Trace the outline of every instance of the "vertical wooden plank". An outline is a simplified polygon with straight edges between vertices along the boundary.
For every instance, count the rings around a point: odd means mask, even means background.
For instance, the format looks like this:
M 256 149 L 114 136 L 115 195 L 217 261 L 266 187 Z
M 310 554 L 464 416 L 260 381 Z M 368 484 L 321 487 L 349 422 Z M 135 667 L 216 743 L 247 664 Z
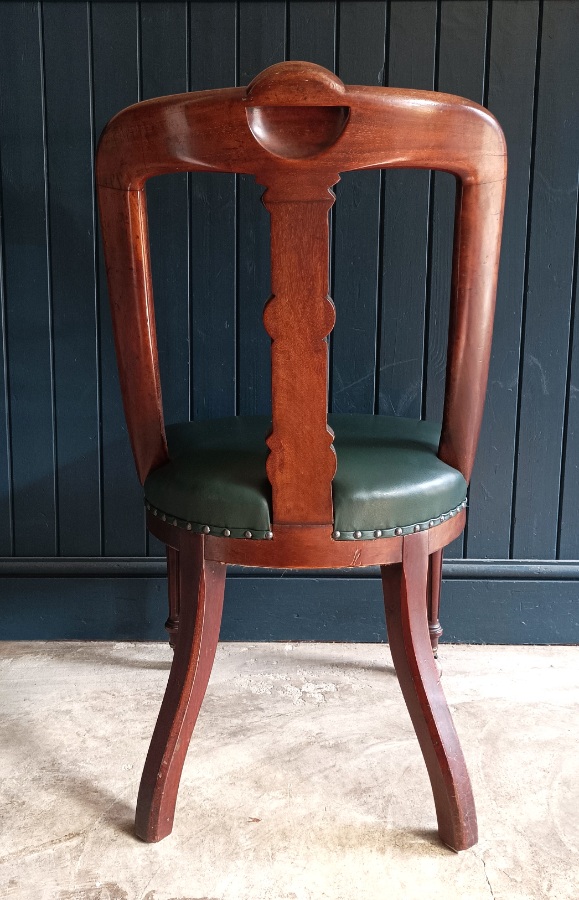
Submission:
M 380 172 L 345 173 L 336 188 L 334 280 L 334 299 L 337 317 L 332 341 L 332 410 L 341 413 L 373 413 L 374 407 L 376 354 L 380 223 Z M 345 83 L 356 84 L 382 85 L 384 80 L 386 25 L 386 3 L 366 2 L 340 2 L 338 48 L 338 74 Z
M 570 352 L 567 387 L 563 463 L 560 504 L 561 511 L 559 527 L 558 558 L 565 559 L 579 559 L 579 531 L 578 524 L 579 498 L 579 316 L 577 312 L 579 297 L 579 207 L 577 213 L 577 228 L 575 250 L 573 310 L 572 316 L 573 324 L 572 345 Z
M 99 401 L 96 350 L 93 171 L 89 41 L 87 5 L 59 2 L 44 5 L 44 43 L 47 134 L 49 216 L 51 240 L 50 266 L 53 310 L 56 431 L 58 470 L 59 547 L 63 556 L 98 556 L 101 550 L 100 503 Z
M 119 386 L 112 334 L 110 313 L 102 251 L 99 241 L 98 296 L 99 310 L 102 430 L 103 514 L 104 555 L 139 556 L 145 553 L 145 532 L 143 494 L 137 479 L 126 428 Z M 100 2 L 91 5 L 92 29 L 94 124 L 97 138 L 107 122 L 116 112 L 139 100 L 138 18 L 138 5 L 132 2 Z
M 551 0 L 543 6 L 539 86 L 537 102 L 537 123 L 532 192 L 527 287 L 520 394 L 519 434 L 512 553 L 520 558 L 554 558 L 556 553 L 562 442 L 571 308 L 577 199 L 577 160 L 579 156 L 579 56 L 576 49 L 579 36 L 579 4 Z
M 335 47 L 334 43 L 336 12 L 336 2 L 326 2 L 326 0 L 314 0 L 306 3 L 293 1 L 288 3 L 289 29 L 288 43 L 289 47 L 288 59 L 314 62 L 333 71 L 335 64 Z
M 428 321 L 427 373 L 425 412 L 427 418 L 441 421 L 444 392 L 452 252 L 452 233 L 455 189 L 454 178 L 446 173 L 437 173 L 434 179 L 434 197 L 431 269 L 431 288 Z M 437 90 L 460 95 L 480 103 L 483 99 L 487 10 L 487 0 L 443 0 L 441 7 L 439 62 Z
M 191 413 L 194 420 L 236 414 L 236 177 L 228 174 L 192 173 L 191 178 L 191 294 L 192 320 L 191 343 L 192 400 Z M 203 2 L 190 4 L 191 27 L 190 66 L 192 91 L 235 86 L 236 81 L 236 30 L 237 14 L 235 2 Z M 259 321 L 254 324 L 255 330 L 263 330 Z M 219 40 L 207 39 L 214 35 L 219 36 Z
M 187 174 L 176 174 L 152 179 L 147 184 L 147 202 L 153 286 L 156 313 L 157 339 L 164 411 L 167 423 L 186 420 L 189 416 L 189 247 L 188 221 L 189 217 Z M 185 0 L 165 3 L 157 2 L 141 4 L 140 9 L 142 99 L 184 92 L 188 89 L 188 9 Z M 147 555 L 165 556 L 165 546 L 156 538 L 147 534 Z
M 525 276 L 525 261 L 538 17 L 539 3 L 535 2 L 494 3 L 492 7 L 492 24 L 488 86 L 488 105 L 501 124 L 506 136 L 509 158 L 509 168 L 493 345 L 489 374 L 486 408 L 471 485 L 466 556 L 477 558 L 509 558 L 512 490 L 516 432 L 519 365 L 519 349 Z
M 261 321 L 263 309 L 270 292 L 269 216 L 259 201 L 264 189 L 250 176 L 239 176 L 238 201 L 239 220 L 238 247 L 238 337 L 239 359 L 238 413 L 243 414 L 267 414 L 271 408 L 270 342 Z M 263 69 L 285 58 L 285 3 L 243 2 L 239 8 L 239 83 L 245 86 Z
M 384 243 L 382 273 L 382 311 L 380 319 L 380 353 L 377 383 L 378 395 L 378 411 L 383 414 L 420 418 L 422 406 L 422 387 L 430 185 L 429 172 L 410 170 L 386 170 L 384 174 Z M 394 87 L 434 90 L 437 5 L 436 0 L 422 0 L 418 2 L 394 0 L 391 4 L 389 31 L 389 68 L 388 83 Z
M 187 175 L 182 174 L 154 178 L 147 183 L 147 202 L 153 283 L 156 311 L 157 335 L 164 411 L 167 422 L 187 420 L 189 411 L 189 274 Z M 153 3 L 141 4 L 141 51 L 142 99 L 188 91 L 187 6 L 185 2 Z
M 449 313 L 449 306 L 455 203 L 455 178 L 445 173 L 437 173 L 433 176 L 431 254 L 429 261 L 429 295 L 427 299 L 427 334 L 426 383 L 423 392 L 423 411 L 426 418 L 441 421 L 443 407 Z M 441 91 L 457 94 L 480 103 L 484 100 L 485 60 L 488 4 L 485 0 L 443 0 L 440 9 L 440 38 L 438 75 L 436 88 Z M 463 557 L 464 537 L 461 536 L 444 551 L 447 558 Z
M 47 256 L 49 250 L 46 203 L 43 64 L 41 39 L 42 19 L 38 3 L 2 3 L 0 35 L 0 140 L 4 241 L 4 275 L 9 374 L 9 399 L 11 415 L 11 445 L 13 470 L 14 536 L 15 554 L 23 556 L 54 555 L 57 549 L 55 479 L 51 302 Z

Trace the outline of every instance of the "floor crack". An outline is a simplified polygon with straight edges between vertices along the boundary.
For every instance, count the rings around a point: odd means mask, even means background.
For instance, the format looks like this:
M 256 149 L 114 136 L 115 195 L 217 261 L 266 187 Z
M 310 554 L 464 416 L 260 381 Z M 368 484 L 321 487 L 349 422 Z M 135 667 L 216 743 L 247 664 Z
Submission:
M 487 873 L 486 867 L 486 863 L 484 858 L 482 855 L 479 857 L 482 863 L 483 867 L 485 878 L 491 894 L 491 897 L 495 900 L 495 896 Z

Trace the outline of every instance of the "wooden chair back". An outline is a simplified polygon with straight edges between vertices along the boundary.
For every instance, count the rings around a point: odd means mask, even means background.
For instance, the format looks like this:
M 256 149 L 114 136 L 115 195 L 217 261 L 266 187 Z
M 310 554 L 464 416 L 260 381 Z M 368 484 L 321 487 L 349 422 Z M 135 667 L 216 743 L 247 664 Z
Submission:
M 328 217 L 340 171 L 402 167 L 442 170 L 457 176 L 457 190 L 446 386 L 439 457 L 470 479 L 482 416 L 490 352 L 506 177 L 506 154 L 503 133 L 491 113 L 473 102 L 440 93 L 344 85 L 335 75 L 311 63 L 285 62 L 265 70 L 249 86 L 176 95 L 143 102 L 122 111 L 109 124 L 100 141 L 97 160 L 98 193 L 123 399 L 130 437 L 140 479 L 167 460 L 158 363 L 148 241 L 145 184 L 149 177 L 171 172 L 202 171 L 247 173 L 265 186 L 264 203 L 271 216 L 271 295 L 263 316 L 271 341 L 273 427 L 268 442 L 267 473 L 272 486 L 274 525 L 330 526 L 333 518 L 331 484 L 337 466 L 327 419 L 329 334 L 335 321 L 334 306 L 328 295 Z

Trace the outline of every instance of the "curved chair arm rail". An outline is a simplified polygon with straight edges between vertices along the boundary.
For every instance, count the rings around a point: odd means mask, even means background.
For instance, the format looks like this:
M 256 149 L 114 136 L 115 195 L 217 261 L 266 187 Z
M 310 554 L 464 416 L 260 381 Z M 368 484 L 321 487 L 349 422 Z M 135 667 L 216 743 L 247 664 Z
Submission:
M 347 108 L 347 122 L 335 141 L 322 149 L 313 163 L 312 155 L 297 157 L 275 155 L 260 143 L 250 125 L 252 110 L 279 107 L 294 109 L 328 110 L 327 96 L 323 105 L 314 91 L 297 99 L 293 90 L 282 81 L 286 64 L 271 68 L 281 77 L 277 94 L 264 97 L 254 87 L 271 70 L 266 70 L 248 87 L 228 88 L 173 95 L 140 102 L 124 109 L 111 119 L 102 134 L 98 149 L 96 175 L 98 186 L 139 191 L 149 177 L 181 171 L 208 171 L 252 174 L 258 177 L 280 169 L 298 175 L 312 169 L 330 174 L 353 170 L 384 168 L 416 168 L 445 170 L 457 176 L 464 183 L 504 182 L 506 175 L 506 147 L 503 133 L 492 113 L 473 101 L 438 92 L 346 85 L 334 98 L 335 108 Z M 300 64 L 306 73 L 320 69 L 312 64 Z

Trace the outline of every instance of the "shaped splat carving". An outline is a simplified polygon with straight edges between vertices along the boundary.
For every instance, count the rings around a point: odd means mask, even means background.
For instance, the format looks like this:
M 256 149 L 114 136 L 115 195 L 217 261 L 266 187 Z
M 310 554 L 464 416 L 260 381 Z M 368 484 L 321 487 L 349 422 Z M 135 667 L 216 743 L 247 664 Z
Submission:
M 263 202 L 271 216 L 271 273 L 272 295 L 264 310 L 264 324 L 273 342 L 271 352 L 273 429 L 267 441 L 270 451 L 267 463 L 267 473 L 272 486 L 274 524 L 297 523 L 331 525 L 333 517 L 331 485 L 336 469 L 336 459 L 332 444 L 333 434 L 327 423 L 328 336 L 334 326 L 335 316 L 334 306 L 328 295 L 328 254 L 329 250 L 328 213 L 335 199 L 327 185 L 320 188 L 317 196 L 307 200 L 285 199 L 283 190 L 267 189 Z M 292 185 L 294 196 L 299 191 Z

